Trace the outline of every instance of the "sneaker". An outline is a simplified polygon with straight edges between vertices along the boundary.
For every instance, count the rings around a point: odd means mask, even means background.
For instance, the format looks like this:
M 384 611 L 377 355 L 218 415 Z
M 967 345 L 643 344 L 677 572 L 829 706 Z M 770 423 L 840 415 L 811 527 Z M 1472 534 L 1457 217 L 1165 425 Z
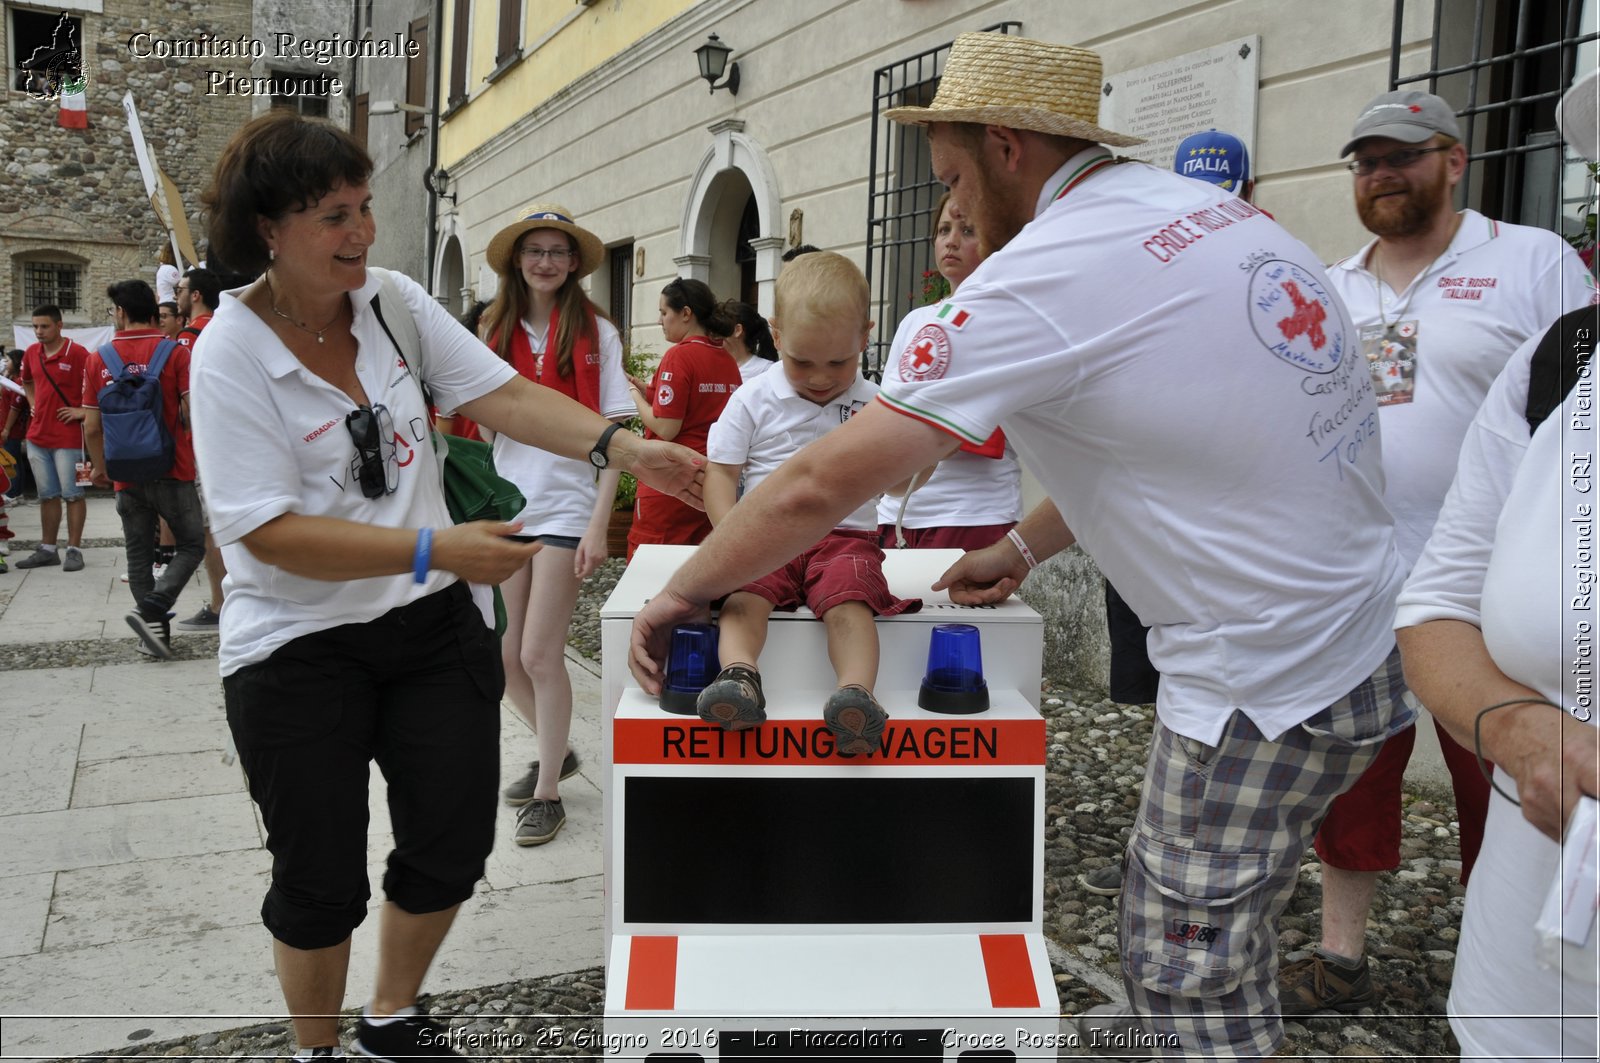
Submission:
M 10 547 L 9 540 L 0 540 L 0 557 L 8 556 L 10 552 Z
M 171 613 L 158 620 L 147 620 L 140 611 L 134 610 L 125 615 L 126 622 L 140 638 L 140 644 L 147 649 L 149 655 L 165 660 L 172 660 L 173 654 L 170 643 L 170 625 Z
M 4 574 L 9 571 L 7 562 L 4 554 L 0 554 L 0 574 Z
M 1282 965 L 1277 978 L 1282 1015 L 1289 1017 L 1312 1015 L 1320 1011 L 1353 1012 L 1374 1003 L 1374 994 L 1369 965 L 1364 955 L 1355 966 L 1347 966 L 1318 949 L 1301 959 Z
M 878 747 L 888 716 L 870 692 L 863 687 L 853 684 L 839 688 L 828 698 L 823 715 L 824 722 L 835 738 L 837 752 L 844 756 L 867 754 Z
M 450 1047 L 451 1039 L 447 1026 L 424 1015 L 395 1016 L 374 1024 L 364 1014 L 359 1021 L 352 1047 L 355 1052 L 377 1060 L 396 1061 L 419 1057 L 456 1057 L 461 1056 Z
M 219 627 L 219 615 L 206 602 L 195 615 L 185 620 L 179 621 L 176 626 L 181 629 L 188 630 L 215 631 Z
M 538 762 L 531 762 L 529 771 L 505 790 L 503 795 L 506 804 L 516 807 L 522 806 L 533 800 L 540 774 L 540 766 Z M 559 780 L 566 780 L 579 772 L 580 761 L 575 752 L 569 750 L 563 760 Z
M 129 575 L 126 571 L 121 574 L 119 578 L 121 583 L 126 584 L 129 582 Z
M 62 563 L 62 571 L 67 572 L 81 571 L 85 566 L 80 548 L 68 546 L 65 551 L 65 557 Z
M 28 569 L 59 565 L 61 561 L 58 551 L 46 551 L 41 547 L 37 547 L 30 556 L 15 563 L 18 569 Z
M 533 799 L 524 805 L 518 815 L 514 839 L 519 846 L 531 846 L 544 844 L 552 840 L 566 822 L 563 805 L 560 800 Z
M 1076 880 L 1085 891 L 1093 895 L 1105 897 L 1115 897 L 1120 895 L 1123 877 L 1121 864 L 1118 862 L 1092 871 L 1077 875 Z
M 702 690 L 697 699 L 696 709 L 700 718 L 710 723 L 718 724 L 726 731 L 742 730 L 757 726 L 766 721 L 765 702 L 759 673 L 741 665 L 733 665 L 723 669 L 712 683 Z
M 1117 1059 L 1133 1063 L 1153 1058 L 1150 1053 L 1156 1041 L 1144 1030 L 1136 1015 L 1130 1013 L 1127 1004 L 1103 1004 L 1089 1008 L 1074 1019 L 1074 1026 L 1079 1039 L 1079 1046 L 1089 1055 L 1101 1058 Z
M 152 575 L 153 579 L 158 580 L 163 576 L 167 567 L 165 564 L 159 562 L 152 565 Z

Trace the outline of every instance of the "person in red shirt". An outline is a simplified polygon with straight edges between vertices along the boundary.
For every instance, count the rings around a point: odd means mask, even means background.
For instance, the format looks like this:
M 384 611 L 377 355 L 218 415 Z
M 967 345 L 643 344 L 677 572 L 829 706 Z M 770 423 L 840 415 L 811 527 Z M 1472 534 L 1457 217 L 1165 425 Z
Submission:
M 33 414 L 26 436 L 27 450 L 41 506 L 41 541 L 32 555 L 16 563 L 18 569 L 60 565 L 65 572 L 78 571 L 84 567 L 80 544 L 87 511 L 83 488 L 77 484 L 76 466 L 82 455 L 84 413 L 77 403 L 82 389 L 83 369 L 89 353 L 82 345 L 62 336 L 62 311 L 55 305 L 41 305 L 33 311 L 32 324 L 38 341 L 25 350 L 21 377 Z M 64 501 L 67 519 L 68 545 L 64 556 L 59 556 L 57 544 Z
M 719 304 L 711 289 L 700 281 L 680 278 L 669 283 L 662 291 L 658 305 L 660 326 L 670 345 L 650 382 L 630 378 L 630 393 L 646 430 L 646 438 L 665 439 L 704 453 L 709 432 L 743 379 L 739 364 L 724 346 L 724 339 L 731 335 L 737 322 Z M 710 533 L 712 525 L 706 513 L 640 484 L 637 492 L 635 518 L 628 538 L 628 560 L 640 544 L 698 544 Z
M 189 322 L 175 338 L 191 350 L 220 304 L 220 296 L 224 283 L 220 275 L 202 266 L 188 269 L 175 288 L 179 309 Z M 207 522 L 204 540 L 204 565 L 210 588 L 210 600 L 193 616 L 177 622 L 179 629 L 215 632 L 219 630 L 220 614 L 224 602 L 223 580 L 227 573 L 225 561 L 211 534 Z M 197 493 L 201 491 L 197 473 L 196 480 Z M 203 494 L 201 495 L 203 522 L 204 518 Z
M 163 476 L 137 483 L 115 483 L 118 513 L 122 520 L 130 589 L 137 607 L 125 617 L 149 654 L 161 659 L 171 659 L 170 633 L 171 607 L 204 556 L 204 524 L 195 482 L 195 460 L 187 413 L 190 348 L 165 338 L 156 326 L 157 306 L 153 290 L 143 280 L 126 280 L 108 286 L 116 329 L 111 345 L 126 368 L 142 372 L 164 344 L 172 347 L 160 375 L 163 422 L 174 443 L 173 463 Z M 90 354 L 84 369 L 82 389 L 85 434 L 97 484 L 109 483 L 99 407 L 100 391 L 115 379 L 98 351 Z M 175 538 L 175 554 L 158 581 L 151 572 L 157 517 L 166 521 Z
M 5 388 L 0 390 L 0 443 L 15 461 L 15 469 L 11 476 L 11 485 L 6 494 L 7 504 L 22 504 L 24 492 L 32 487 L 31 470 L 27 455 L 25 439 L 31 413 L 25 391 L 15 391 Z M 23 352 L 18 348 L 6 352 L 4 364 L 0 368 L 6 378 L 20 387 L 20 372 Z

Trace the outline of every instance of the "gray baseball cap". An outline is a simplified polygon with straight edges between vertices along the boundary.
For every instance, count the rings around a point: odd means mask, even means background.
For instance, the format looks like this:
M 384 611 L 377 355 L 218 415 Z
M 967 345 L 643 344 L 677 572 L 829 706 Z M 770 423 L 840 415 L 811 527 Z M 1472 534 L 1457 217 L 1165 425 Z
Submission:
M 1382 137 L 1409 143 L 1419 143 L 1440 132 L 1458 140 L 1462 137 L 1454 113 L 1446 102 L 1433 94 L 1417 91 L 1395 91 L 1381 94 L 1365 105 L 1356 121 L 1349 140 L 1340 151 L 1341 158 L 1351 154 L 1359 141 L 1369 137 Z

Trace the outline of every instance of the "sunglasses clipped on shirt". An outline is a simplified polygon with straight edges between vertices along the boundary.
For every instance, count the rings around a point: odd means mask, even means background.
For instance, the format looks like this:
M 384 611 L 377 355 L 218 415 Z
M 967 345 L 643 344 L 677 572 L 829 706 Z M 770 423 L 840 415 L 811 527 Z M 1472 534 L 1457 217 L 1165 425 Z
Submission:
M 394 427 L 391 415 L 384 405 L 360 406 L 347 415 L 345 423 L 357 452 L 358 460 L 357 477 L 364 497 L 376 500 L 394 492 L 398 485 L 398 469 Z
M 1380 156 L 1357 157 L 1345 165 L 1356 176 L 1369 176 L 1377 171 L 1380 164 L 1384 164 L 1393 170 L 1404 170 L 1416 164 L 1425 155 L 1449 150 L 1449 145 L 1426 148 L 1413 148 L 1399 149 Z

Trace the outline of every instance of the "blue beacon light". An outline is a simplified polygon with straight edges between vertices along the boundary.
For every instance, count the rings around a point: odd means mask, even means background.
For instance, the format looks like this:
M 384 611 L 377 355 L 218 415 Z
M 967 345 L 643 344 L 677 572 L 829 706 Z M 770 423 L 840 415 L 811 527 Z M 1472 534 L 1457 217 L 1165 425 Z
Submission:
M 718 634 L 716 627 L 710 624 L 688 624 L 675 627 L 672 633 L 667 674 L 658 701 L 660 708 L 667 712 L 682 715 L 695 715 L 698 695 L 721 671 L 717 650 Z
M 950 714 L 977 714 L 989 709 L 989 694 L 983 672 L 979 629 L 973 625 L 959 624 L 934 625 L 931 633 L 926 674 L 922 682 L 918 700 L 918 706 L 928 711 Z

